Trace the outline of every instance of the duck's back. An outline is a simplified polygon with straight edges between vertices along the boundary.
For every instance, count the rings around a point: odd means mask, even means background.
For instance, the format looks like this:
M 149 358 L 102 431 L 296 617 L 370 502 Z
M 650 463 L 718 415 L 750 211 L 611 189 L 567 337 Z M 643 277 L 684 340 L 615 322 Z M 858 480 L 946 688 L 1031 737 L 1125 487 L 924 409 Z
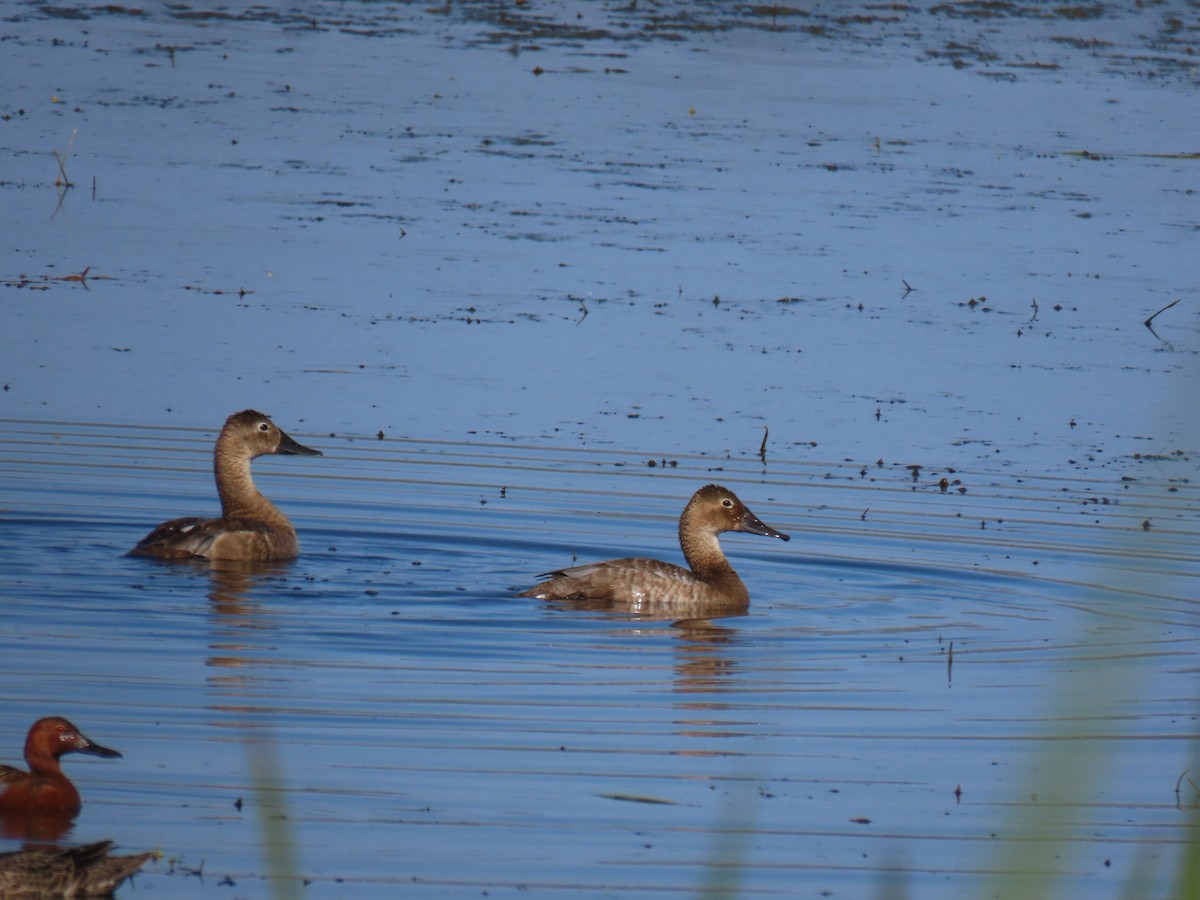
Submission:
M 548 580 L 526 591 L 521 595 L 547 600 L 587 599 L 605 601 L 637 608 L 652 606 L 736 605 L 749 602 L 748 593 L 740 579 L 732 569 L 720 577 L 704 580 L 691 571 L 676 565 L 648 558 L 625 558 L 567 568 L 547 574 Z
M 30 774 L 12 766 L 4 764 L 0 766 L 0 810 L 18 804 L 18 794 L 22 781 L 30 779 Z
M 298 554 L 298 543 L 294 529 L 287 521 L 270 523 L 254 519 L 235 518 L 205 519 L 197 517 L 188 517 L 170 521 L 158 526 L 130 551 L 128 555 L 166 559 L 206 558 L 210 559 L 260 561 L 294 559 Z

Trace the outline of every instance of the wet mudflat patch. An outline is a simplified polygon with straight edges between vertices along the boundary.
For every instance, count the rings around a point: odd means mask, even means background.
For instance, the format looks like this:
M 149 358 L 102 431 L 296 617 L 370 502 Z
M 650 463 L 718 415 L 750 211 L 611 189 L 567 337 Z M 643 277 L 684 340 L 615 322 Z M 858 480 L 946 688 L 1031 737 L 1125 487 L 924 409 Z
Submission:
M 1195 122 L 1195 10 L 999 3 L 825 9 L 719 4 L 342 4 L 247 8 L 8 5 L 3 23 L 0 215 L 11 253 L 0 286 L 5 321 L 0 399 L 2 760 L 15 763 L 29 722 L 58 711 L 125 759 L 67 759 L 86 806 L 69 838 L 165 852 L 122 896 L 513 896 L 1108 896 L 1169 894 L 1195 808 L 1196 498 Z M 642 554 L 678 562 L 674 525 L 688 495 L 711 480 L 729 485 L 791 544 L 731 535 L 723 543 L 753 595 L 749 615 L 680 623 L 515 598 L 539 573 L 576 561 Z M 152 564 L 120 556 L 157 521 L 216 509 L 209 471 L 214 430 L 230 411 L 260 407 L 325 459 L 259 461 L 258 483 L 298 524 L 304 553 L 295 563 L 259 570 Z

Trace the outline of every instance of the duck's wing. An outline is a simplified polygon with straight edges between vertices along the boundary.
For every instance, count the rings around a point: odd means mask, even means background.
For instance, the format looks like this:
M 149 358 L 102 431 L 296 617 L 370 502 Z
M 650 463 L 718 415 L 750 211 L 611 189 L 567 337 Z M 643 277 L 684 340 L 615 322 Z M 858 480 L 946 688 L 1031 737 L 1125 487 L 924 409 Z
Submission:
M 212 536 L 209 529 L 204 528 L 220 520 L 209 520 L 199 517 L 184 517 L 162 523 L 145 536 L 127 555 L 132 556 L 142 556 L 166 559 L 184 559 L 203 555 L 201 549 L 211 544 Z
M 546 600 L 584 599 L 607 600 L 622 603 L 637 603 L 657 595 L 665 595 L 682 590 L 690 590 L 699 582 L 691 571 L 673 564 L 646 558 L 624 558 L 561 569 L 538 576 L 547 580 L 525 591 L 520 595 Z
M 224 518 L 207 520 L 193 517 L 174 520 L 160 525 L 142 540 L 128 555 L 153 557 L 162 559 L 225 558 L 259 560 L 275 558 L 275 546 L 282 538 L 278 528 L 256 519 Z M 220 540 L 222 547 L 215 546 Z
M 294 530 L 286 520 L 281 523 L 269 523 L 257 519 L 237 518 L 222 518 L 210 520 L 187 519 L 166 523 L 150 534 L 128 554 L 134 556 L 143 556 L 169 560 L 203 559 L 254 562 L 293 560 L 298 554 L 299 544 Z

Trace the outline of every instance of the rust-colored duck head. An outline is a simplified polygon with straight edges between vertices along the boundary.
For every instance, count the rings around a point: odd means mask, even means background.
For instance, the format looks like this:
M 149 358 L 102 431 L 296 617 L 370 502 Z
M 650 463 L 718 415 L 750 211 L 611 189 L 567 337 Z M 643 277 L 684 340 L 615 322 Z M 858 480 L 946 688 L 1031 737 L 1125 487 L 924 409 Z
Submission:
M 61 769 L 60 756 L 74 752 L 106 758 L 119 758 L 121 753 L 91 741 L 71 722 L 61 717 L 46 717 L 35 722 L 30 728 L 25 742 L 24 755 L 30 771 L 25 771 L 9 766 L 0 766 L 0 813 L 59 813 L 75 816 L 81 807 L 80 794 Z

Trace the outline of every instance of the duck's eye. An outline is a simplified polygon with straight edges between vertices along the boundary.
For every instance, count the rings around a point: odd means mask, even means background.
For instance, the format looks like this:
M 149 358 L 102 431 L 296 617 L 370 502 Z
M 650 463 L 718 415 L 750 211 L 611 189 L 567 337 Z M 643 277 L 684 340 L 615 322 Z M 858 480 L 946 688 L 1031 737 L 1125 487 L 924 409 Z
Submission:
M 726 508 L 733 508 L 733 502 L 727 498 L 722 500 L 722 505 Z
M 264 421 L 259 423 L 259 431 L 265 433 L 269 432 L 270 428 L 270 424 Z

